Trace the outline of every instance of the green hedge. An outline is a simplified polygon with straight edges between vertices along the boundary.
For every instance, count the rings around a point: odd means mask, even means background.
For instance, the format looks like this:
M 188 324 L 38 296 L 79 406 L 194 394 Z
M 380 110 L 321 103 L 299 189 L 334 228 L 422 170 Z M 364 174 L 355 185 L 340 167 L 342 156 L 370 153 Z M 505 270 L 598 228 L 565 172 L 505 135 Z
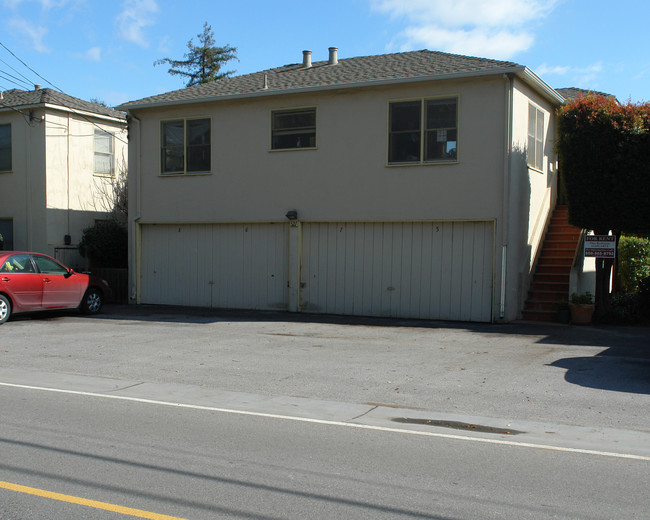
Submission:
M 79 249 L 82 256 L 89 259 L 92 267 L 115 268 L 125 268 L 128 264 L 128 233 L 126 228 L 113 220 L 97 222 L 94 226 L 84 229 L 82 239 L 79 245 Z
M 620 238 L 618 246 L 618 263 L 617 270 L 620 292 L 628 293 L 637 292 L 643 280 L 650 277 L 650 239 L 636 236 L 627 236 L 625 235 Z

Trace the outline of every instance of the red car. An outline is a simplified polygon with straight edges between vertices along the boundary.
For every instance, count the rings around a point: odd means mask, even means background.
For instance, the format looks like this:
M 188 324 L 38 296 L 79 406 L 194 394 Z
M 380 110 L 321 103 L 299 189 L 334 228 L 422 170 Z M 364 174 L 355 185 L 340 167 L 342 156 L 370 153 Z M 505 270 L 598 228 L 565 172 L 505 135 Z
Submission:
M 11 251 L 0 251 L 0 324 L 6 322 L 12 314 L 17 313 L 44 310 L 77 308 L 88 314 L 94 314 L 100 311 L 106 298 L 111 294 L 107 282 L 94 276 L 75 272 L 49 256 L 38 253 Z

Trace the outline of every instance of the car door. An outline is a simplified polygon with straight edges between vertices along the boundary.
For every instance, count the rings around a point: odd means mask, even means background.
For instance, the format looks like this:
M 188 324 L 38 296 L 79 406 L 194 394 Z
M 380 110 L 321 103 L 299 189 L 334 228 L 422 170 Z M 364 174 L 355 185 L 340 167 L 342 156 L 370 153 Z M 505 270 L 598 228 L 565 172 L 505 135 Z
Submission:
M 83 290 L 79 277 L 73 272 L 55 260 L 44 255 L 31 255 L 41 276 L 43 287 L 42 308 L 74 308 L 78 306 L 81 300 Z
M 7 258 L 0 268 L 0 287 L 5 292 L 10 295 L 14 303 L 15 311 L 40 309 L 42 302 L 43 283 L 41 275 L 37 273 L 31 260 L 29 255 L 25 254 L 16 254 Z

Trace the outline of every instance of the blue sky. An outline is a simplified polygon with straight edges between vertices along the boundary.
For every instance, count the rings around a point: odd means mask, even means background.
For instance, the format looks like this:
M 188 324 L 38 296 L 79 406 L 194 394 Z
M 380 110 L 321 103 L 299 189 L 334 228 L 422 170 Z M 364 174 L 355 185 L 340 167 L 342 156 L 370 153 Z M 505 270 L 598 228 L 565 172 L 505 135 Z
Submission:
M 423 49 L 429 49 L 513 61 L 529 67 L 553 87 L 577 87 L 615 94 L 621 101 L 650 101 L 650 2 L 646 0 L 453 0 L 337 0 L 302 2 L 191 0 L 0 0 L 0 42 L 16 56 L 0 45 L 0 91 L 14 88 L 31 89 L 36 82 L 48 88 L 54 85 L 68 94 L 84 99 L 99 98 L 111 106 L 183 87 L 182 78 L 170 76 L 165 66 L 154 67 L 152 62 L 163 57 L 182 58 L 188 41 L 201 32 L 205 20 L 212 26 L 217 44 L 237 46 L 239 62 L 231 62 L 227 68 L 242 74 L 302 61 L 302 50 L 313 50 L 313 61 L 326 60 L 329 46 L 339 47 L 339 58 Z

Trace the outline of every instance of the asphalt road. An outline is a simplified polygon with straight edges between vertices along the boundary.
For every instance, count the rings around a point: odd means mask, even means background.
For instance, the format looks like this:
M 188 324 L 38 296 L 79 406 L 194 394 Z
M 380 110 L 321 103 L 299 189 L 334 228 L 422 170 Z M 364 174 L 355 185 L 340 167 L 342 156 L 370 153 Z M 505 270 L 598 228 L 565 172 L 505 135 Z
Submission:
M 201 408 L 164 405 L 165 387 L 156 387 L 157 403 L 89 395 L 63 393 L 4 386 L 1 406 L 3 421 L 0 437 L 1 471 L 3 481 L 56 494 L 52 497 L 38 497 L 20 490 L 0 489 L 0 518 L 69 520 L 118 517 L 118 507 L 175 518 L 202 519 L 227 518 L 269 519 L 334 518 L 411 518 L 434 519 L 560 518 L 583 519 L 641 518 L 646 512 L 650 450 L 645 449 L 646 457 L 630 458 L 609 454 L 527 446 L 514 436 L 462 434 L 448 437 L 427 435 L 427 430 L 394 423 L 382 418 L 315 421 L 295 416 L 254 413 L 245 415 L 205 406 Z M 302 407 L 318 413 L 318 403 L 304 403 Z M 513 444 L 493 444 L 484 440 L 507 441 Z M 60 496 L 72 497 L 72 503 L 59 500 Z M 201 400 L 208 400 L 210 393 L 203 392 Z
M 170 518 L 646 518 L 650 503 L 650 352 L 648 329 L 549 327 L 522 325 L 475 325 L 304 317 L 292 322 L 287 315 L 196 312 L 144 307 L 109 307 L 104 315 L 89 319 L 66 313 L 24 317 L 0 326 L 0 519 L 62 518 L 115 518 L 138 511 Z M 114 507 L 132 508 L 122 514 Z

